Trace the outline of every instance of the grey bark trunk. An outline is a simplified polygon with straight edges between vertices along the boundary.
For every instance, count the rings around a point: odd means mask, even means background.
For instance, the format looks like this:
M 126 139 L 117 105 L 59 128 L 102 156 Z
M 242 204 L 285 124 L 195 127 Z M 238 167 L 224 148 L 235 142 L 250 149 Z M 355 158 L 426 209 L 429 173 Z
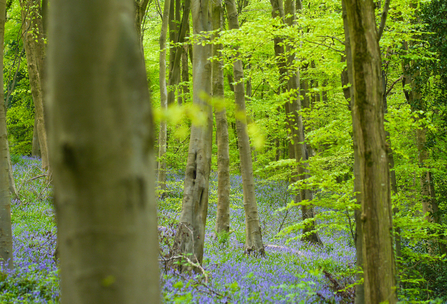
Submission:
M 236 103 L 236 111 L 243 112 L 243 119 L 236 119 L 236 128 L 239 147 L 239 151 L 241 166 L 241 172 L 243 184 L 244 205 L 246 229 L 245 252 L 248 254 L 252 253 L 256 255 L 264 255 L 264 246 L 262 240 L 262 235 L 259 223 L 259 218 L 255 194 L 255 189 L 250 144 L 247 129 L 247 123 L 245 103 L 244 74 L 241 60 L 236 60 L 233 65 L 233 69 L 234 79 L 236 83 L 234 88 Z M 236 6 L 234 0 L 225 0 L 225 4 L 227 9 L 229 29 L 239 29 L 239 24 Z
M 386 301 L 390 303 L 396 303 L 396 295 L 395 268 L 392 241 L 392 221 L 389 170 L 384 126 L 383 103 L 383 92 L 381 72 L 381 60 L 374 11 L 374 1 L 345 0 L 352 56 L 352 66 L 354 90 L 354 102 L 352 106 L 355 156 L 358 161 L 359 181 L 358 190 L 361 194 L 361 212 L 360 219 L 362 223 L 363 243 L 363 260 L 365 303 L 378 303 Z
M 230 201 L 229 197 L 230 193 L 229 148 L 229 139 L 228 126 L 225 107 L 221 105 L 215 106 L 216 128 L 216 133 L 218 153 L 218 196 L 216 222 L 216 234 L 224 232 L 229 232 L 230 228 Z M 224 84 L 223 59 L 213 60 L 213 97 L 222 102 L 224 97 Z M 213 2 L 213 31 L 219 31 L 223 29 L 223 9 L 221 0 Z M 221 44 L 213 44 L 213 58 L 221 58 L 221 51 L 223 47 Z
M 162 25 L 159 43 L 160 43 L 159 70 L 160 102 L 162 110 L 167 110 L 167 97 L 166 74 L 166 38 L 168 26 L 168 16 L 170 8 L 170 1 L 166 0 L 164 6 Z M 158 154 L 159 158 L 158 167 L 158 185 L 161 192 L 161 197 L 164 197 L 166 189 L 166 161 L 165 157 L 167 145 L 167 123 L 165 119 L 160 122 L 159 139 L 159 149 Z
M 175 238 L 174 253 L 192 254 L 192 258 L 197 262 L 201 263 L 203 259 L 206 220 L 208 205 L 209 177 L 211 162 L 212 132 L 213 123 L 212 120 L 212 109 L 209 103 L 203 98 L 203 94 L 211 95 L 211 63 L 209 60 L 211 53 L 211 46 L 206 42 L 203 46 L 200 40 L 193 45 L 194 54 L 193 65 L 193 103 L 198 106 L 203 113 L 207 118 L 205 125 L 192 124 L 190 139 L 184 186 L 184 193 L 178 231 Z M 210 0 L 203 1 L 193 0 L 192 4 L 193 34 L 203 33 L 211 30 L 210 21 Z
M 7 268 L 12 269 L 13 265 L 12 231 L 11 226 L 11 217 L 10 206 L 11 202 L 10 191 L 10 171 L 9 154 L 6 121 L 6 109 L 4 101 L 4 94 L 3 90 L 0 90 L 0 232 L 0 257 L 1 261 Z M 3 70 L 3 46 L 5 30 L 5 24 L 6 0 L 0 0 L 0 47 L 0 65 Z M 3 73 L 0 74 L 0 85 L 3 89 Z
M 51 159 L 54 170 L 54 191 L 57 219 L 62 303 L 68 304 L 127 303 L 160 303 L 157 223 L 154 181 L 153 120 L 145 68 L 134 23 L 134 8 L 132 0 L 111 1 L 107 0 L 79 0 L 75 1 L 54 1 L 50 8 L 48 74 Z
M 43 78 L 44 70 L 44 51 L 43 28 L 42 19 L 39 13 L 40 9 L 40 1 L 32 0 L 21 0 L 22 14 L 22 30 L 27 60 L 31 91 L 35 107 L 36 114 L 38 136 L 42 159 L 42 167 L 50 177 L 51 173 L 48 157 L 48 142 L 45 124 L 44 97 L 44 90 L 43 92 L 44 82 Z

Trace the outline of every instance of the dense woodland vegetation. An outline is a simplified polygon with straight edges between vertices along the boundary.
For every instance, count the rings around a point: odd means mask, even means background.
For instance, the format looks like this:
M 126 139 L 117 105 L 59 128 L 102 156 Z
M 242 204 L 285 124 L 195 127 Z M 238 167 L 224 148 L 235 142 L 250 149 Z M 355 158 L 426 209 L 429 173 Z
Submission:
M 0 0 L 0 42 L 3 38 L 3 105 L 0 109 L 0 257 L 4 262 L 0 277 L 0 303 L 444 303 L 447 297 L 447 0 L 269 0 L 121 0 Z

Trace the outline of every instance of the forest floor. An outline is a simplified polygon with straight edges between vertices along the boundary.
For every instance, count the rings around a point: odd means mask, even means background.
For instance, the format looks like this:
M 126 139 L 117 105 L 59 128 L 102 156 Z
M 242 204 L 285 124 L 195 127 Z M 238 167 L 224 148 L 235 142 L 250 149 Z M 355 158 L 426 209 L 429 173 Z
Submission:
M 279 210 L 292 200 L 285 183 L 257 180 L 256 189 L 263 239 L 266 249 L 266 257 L 246 256 L 243 251 L 245 232 L 241 179 L 237 176 L 231 177 L 231 232 L 229 236 L 216 238 L 214 232 L 217 196 L 217 175 L 213 173 L 210 183 L 210 201 L 206 231 L 205 250 L 203 268 L 207 274 L 185 275 L 165 268 L 162 261 L 160 266 L 163 297 L 165 303 L 350 303 L 353 299 L 353 292 L 351 288 L 338 292 L 353 283 L 353 273 L 355 253 L 350 236 L 345 233 L 320 231 L 320 236 L 325 246 L 312 246 L 299 240 L 300 231 L 293 232 L 284 237 L 276 237 L 279 231 L 300 221 L 301 215 L 298 207 L 288 210 Z M 0 276 L 0 303 L 58 303 L 59 293 L 58 269 L 54 256 L 56 240 L 56 230 L 50 185 L 42 178 L 33 178 L 42 174 L 39 160 L 22 157 L 13 157 L 14 175 L 20 198 L 12 201 L 12 214 L 14 257 L 14 271 L 5 271 Z M 172 240 L 173 231 L 181 206 L 183 175 L 171 173 L 168 177 L 168 191 L 165 199 L 159 202 L 159 231 L 161 242 L 161 250 L 166 252 Z

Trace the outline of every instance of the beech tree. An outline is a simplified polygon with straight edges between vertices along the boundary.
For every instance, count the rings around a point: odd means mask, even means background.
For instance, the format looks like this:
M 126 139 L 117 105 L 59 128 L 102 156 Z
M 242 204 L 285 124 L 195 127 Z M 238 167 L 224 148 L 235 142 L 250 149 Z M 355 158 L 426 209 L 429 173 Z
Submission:
M 218 178 L 218 194 L 216 221 L 216 234 L 230 231 L 230 173 L 229 166 L 230 162 L 229 151 L 229 141 L 228 126 L 225 107 L 219 104 L 224 99 L 224 77 L 222 56 L 221 52 L 223 48 L 222 44 L 213 44 L 213 64 L 212 68 L 213 74 L 213 96 L 219 102 L 215 108 L 217 146 Z M 218 31 L 216 35 L 217 37 L 223 29 L 223 10 L 222 1 L 213 1 L 212 11 L 213 25 L 213 30 Z
M 30 87 L 35 107 L 36 125 L 41 157 L 42 157 L 42 167 L 50 176 L 51 172 L 49 165 L 48 152 L 48 141 L 46 129 L 46 117 L 44 109 L 44 90 L 45 86 L 44 77 L 44 62 L 45 54 L 44 29 L 41 11 L 41 0 L 20 0 L 20 4 L 22 8 L 22 33 L 27 60 L 30 83 Z
M 171 1 L 167 0 L 164 4 L 164 8 L 162 18 L 162 24 L 161 31 L 159 39 L 160 48 L 159 63 L 159 68 L 160 102 L 162 110 L 167 110 L 167 106 L 168 100 L 167 101 L 168 92 L 167 94 L 166 73 L 166 38 L 168 26 L 168 19 Z M 165 119 L 160 122 L 160 127 L 158 141 L 159 145 L 158 158 L 159 156 L 158 167 L 158 185 L 162 193 L 162 197 L 164 196 L 163 191 L 167 190 L 166 189 L 166 159 L 165 159 L 167 139 L 167 123 Z
M 209 59 L 211 54 L 211 46 L 207 43 L 208 37 L 202 36 L 193 45 L 194 58 L 193 63 L 193 102 L 205 119 L 204 123 L 191 125 L 191 131 L 184 185 L 184 191 L 179 226 L 175 239 L 175 253 L 191 254 L 195 262 L 202 263 L 203 257 L 206 219 L 208 207 L 208 200 L 209 180 L 211 161 L 212 129 L 212 107 L 205 97 L 211 95 L 211 63 Z M 211 30 L 210 0 L 200 1 L 194 0 L 191 5 L 191 9 L 194 35 L 202 35 Z
M 9 154 L 6 121 L 6 109 L 4 101 L 4 95 L 3 90 L 0 90 L 0 232 L 0 255 L 1 263 L 4 263 L 8 268 L 13 269 L 13 263 L 12 233 L 11 224 L 11 215 L 10 206 L 11 202 L 10 191 L 10 173 Z M 6 0 L 0 0 L 0 65 L 3 69 L 3 47 L 5 28 L 5 20 Z M 3 73 L 0 74 L 0 85 L 3 89 Z
M 56 1 L 52 3 L 50 13 L 48 73 L 51 160 L 54 171 L 54 197 L 57 217 L 62 303 L 159 303 L 158 241 L 154 186 L 154 140 L 152 114 L 147 81 L 138 37 L 134 24 L 135 11 L 132 0 L 118 1 L 112 0 Z
M 361 196 L 361 202 L 360 229 L 362 229 L 362 261 L 364 280 L 364 303 L 396 302 L 395 287 L 396 289 L 394 258 L 392 242 L 392 222 L 389 171 L 384 123 L 383 100 L 384 92 L 382 83 L 381 62 L 381 56 L 379 46 L 379 32 L 376 26 L 373 1 L 345 0 L 347 20 L 352 58 L 352 74 L 354 98 L 352 105 L 353 128 L 354 134 L 354 152 L 358 167 L 358 190 Z
M 240 159 L 240 165 L 243 187 L 245 219 L 245 243 L 244 252 L 249 253 L 264 255 L 264 246 L 262 240 L 262 235 L 259 223 L 259 218 L 255 194 L 255 185 L 253 173 L 253 169 L 251 151 L 247 128 L 247 117 L 245 101 L 244 74 L 242 61 L 238 59 L 233 62 L 233 71 L 235 83 L 234 88 L 237 116 L 236 123 L 236 127 L 238 142 L 238 147 Z M 229 29 L 239 29 L 239 24 L 236 6 L 234 0 L 225 0 L 225 4 L 227 9 Z

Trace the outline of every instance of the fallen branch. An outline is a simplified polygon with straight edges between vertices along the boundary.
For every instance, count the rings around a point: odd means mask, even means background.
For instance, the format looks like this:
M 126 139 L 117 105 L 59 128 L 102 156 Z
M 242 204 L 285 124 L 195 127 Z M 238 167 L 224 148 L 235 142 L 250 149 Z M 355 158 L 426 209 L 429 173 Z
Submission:
M 38 179 L 39 178 L 49 176 L 46 174 L 41 174 L 43 175 L 39 175 L 34 177 L 27 180 L 27 182 Z

